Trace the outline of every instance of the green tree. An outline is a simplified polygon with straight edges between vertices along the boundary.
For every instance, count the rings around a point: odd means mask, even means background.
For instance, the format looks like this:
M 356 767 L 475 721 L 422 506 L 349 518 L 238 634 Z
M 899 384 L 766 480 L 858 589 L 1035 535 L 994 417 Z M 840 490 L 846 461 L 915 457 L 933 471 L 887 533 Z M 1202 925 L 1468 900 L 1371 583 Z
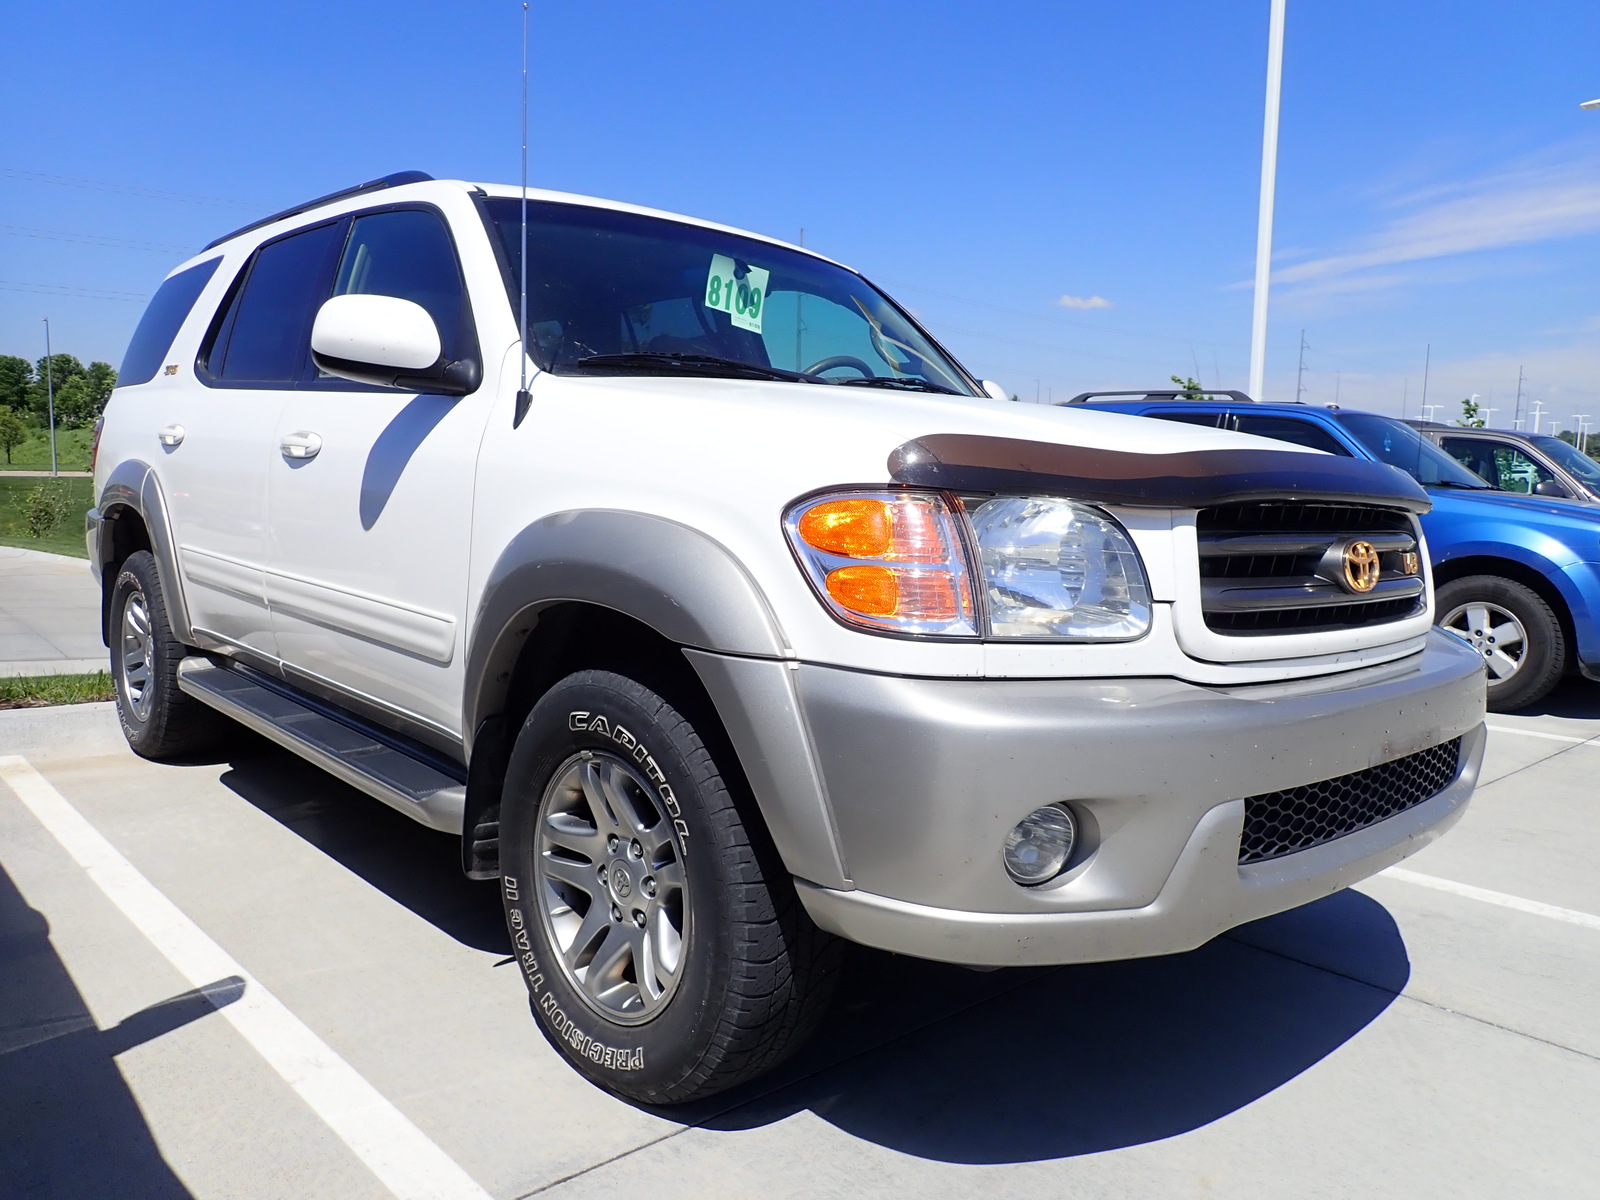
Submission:
M 0 407 L 0 446 L 5 452 L 7 464 L 12 462 L 12 451 L 26 440 L 28 431 L 22 420 L 12 407 Z
M 1200 383 L 1192 378 L 1184 378 L 1177 375 L 1170 376 L 1171 382 L 1181 389 L 1181 399 L 1198 401 L 1212 398 L 1204 392 Z
M 33 380 L 33 365 L 27 360 L 16 356 L 0 355 L 0 405 L 18 412 L 24 411 L 29 407 L 30 389 Z
M 84 376 L 86 372 L 84 365 L 75 356 L 68 354 L 54 354 L 47 359 L 41 356 L 34 368 L 34 376 L 30 391 L 29 409 L 41 420 L 46 418 L 49 406 L 49 391 L 52 386 L 58 396 L 65 385 L 74 379 Z M 50 368 L 47 374 L 47 360 Z
M 78 428 L 92 425 L 100 410 L 87 377 L 82 375 L 69 378 L 67 382 L 56 389 L 54 407 L 58 426 L 62 428 Z
M 96 407 L 96 416 L 103 410 L 117 382 L 117 371 L 108 363 L 96 360 L 90 363 L 86 369 L 85 377 Z
M 1474 398 L 1462 399 L 1462 416 L 1455 422 L 1457 426 L 1469 428 L 1484 428 L 1485 420 L 1480 414 L 1480 407 Z

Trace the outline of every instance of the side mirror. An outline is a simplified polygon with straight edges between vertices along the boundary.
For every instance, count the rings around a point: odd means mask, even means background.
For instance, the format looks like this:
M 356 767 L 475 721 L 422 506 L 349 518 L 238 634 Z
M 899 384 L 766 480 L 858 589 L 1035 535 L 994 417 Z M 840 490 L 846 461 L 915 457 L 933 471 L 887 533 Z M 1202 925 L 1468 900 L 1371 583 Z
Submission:
M 463 396 L 476 389 L 482 377 L 478 362 L 470 360 L 445 361 L 437 327 L 428 311 L 414 302 L 392 296 L 355 294 L 332 297 L 318 309 L 311 335 L 312 358 L 319 370 L 353 381 L 406 390 Z
M 1571 498 L 1571 492 L 1562 484 L 1553 480 L 1548 480 L 1537 484 L 1534 489 L 1534 494 L 1548 498 Z
M 993 380 L 985 380 L 981 381 L 982 390 L 990 397 L 999 400 L 1009 400 L 1010 396 L 1002 386 Z

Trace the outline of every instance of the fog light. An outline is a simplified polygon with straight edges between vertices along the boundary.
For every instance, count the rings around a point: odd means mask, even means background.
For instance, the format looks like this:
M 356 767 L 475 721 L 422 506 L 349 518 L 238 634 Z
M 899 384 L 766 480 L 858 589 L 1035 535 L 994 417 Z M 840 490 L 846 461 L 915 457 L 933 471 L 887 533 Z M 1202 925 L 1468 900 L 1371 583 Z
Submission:
M 1027 886 L 1040 884 L 1060 874 L 1071 854 L 1076 838 L 1075 820 L 1066 809 L 1057 805 L 1049 805 L 1035 811 L 1014 827 L 1005 838 L 1003 850 L 1006 870 L 1015 882 Z

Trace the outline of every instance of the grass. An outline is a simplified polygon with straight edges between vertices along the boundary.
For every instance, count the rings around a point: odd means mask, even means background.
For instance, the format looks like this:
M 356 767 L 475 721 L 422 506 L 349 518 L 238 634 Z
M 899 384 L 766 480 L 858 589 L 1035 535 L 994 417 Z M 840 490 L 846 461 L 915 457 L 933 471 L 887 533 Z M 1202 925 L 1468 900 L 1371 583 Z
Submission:
M 114 698 L 114 688 L 109 672 L 102 671 L 91 674 L 70 674 L 24 677 L 0 677 L 0 710 L 75 704 L 110 700 Z
M 0 451 L 0 472 L 27 470 L 51 470 L 51 461 L 48 431 L 43 428 L 30 427 L 28 440 L 12 450 L 10 463 L 6 463 L 4 454 Z M 57 429 L 57 453 L 58 469 L 62 471 L 89 471 L 89 448 L 92 430 L 83 428 Z
M 84 529 L 84 515 L 92 505 L 93 481 L 84 477 L 52 481 L 29 477 L 10 477 L 0 474 L 0 545 L 16 546 L 82 558 L 88 558 Z M 42 538 L 31 537 L 24 522 L 24 505 L 28 493 L 42 482 L 67 490 L 71 503 L 68 513 L 54 531 Z

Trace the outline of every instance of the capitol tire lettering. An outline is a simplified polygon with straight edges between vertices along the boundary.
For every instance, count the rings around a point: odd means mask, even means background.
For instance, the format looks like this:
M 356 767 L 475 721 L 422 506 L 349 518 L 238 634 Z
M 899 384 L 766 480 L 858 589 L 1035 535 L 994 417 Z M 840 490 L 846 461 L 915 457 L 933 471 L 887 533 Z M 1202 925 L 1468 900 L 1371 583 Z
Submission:
M 529 711 L 514 740 L 502 795 L 500 830 L 502 890 L 511 953 L 527 986 L 532 1014 L 544 1037 L 573 1068 L 602 1088 L 635 1102 L 676 1105 L 713 1095 L 770 1069 L 800 1046 L 823 1014 L 836 974 L 839 946 L 806 918 L 708 703 L 686 681 L 652 676 L 650 685 L 618 671 L 582 670 L 556 682 Z

